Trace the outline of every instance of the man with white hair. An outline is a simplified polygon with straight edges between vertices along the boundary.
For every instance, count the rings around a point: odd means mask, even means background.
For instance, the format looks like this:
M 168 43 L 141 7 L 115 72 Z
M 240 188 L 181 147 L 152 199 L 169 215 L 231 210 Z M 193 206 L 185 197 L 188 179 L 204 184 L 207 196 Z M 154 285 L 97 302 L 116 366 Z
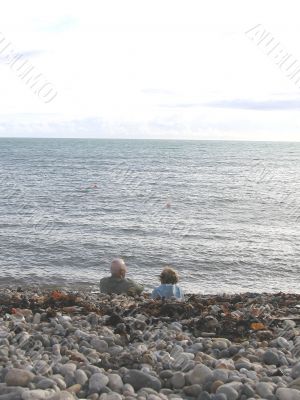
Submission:
M 140 295 L 143 290 L 143 286 L 137 283 L 132 280 L 125 277 L 127 270 L 126 264 L 123 259 L 118 258 L 113 260 L 111 264 L 111 276 L 100 279 L 100 292 L 108 294 L 119 294 L 136 295 Z

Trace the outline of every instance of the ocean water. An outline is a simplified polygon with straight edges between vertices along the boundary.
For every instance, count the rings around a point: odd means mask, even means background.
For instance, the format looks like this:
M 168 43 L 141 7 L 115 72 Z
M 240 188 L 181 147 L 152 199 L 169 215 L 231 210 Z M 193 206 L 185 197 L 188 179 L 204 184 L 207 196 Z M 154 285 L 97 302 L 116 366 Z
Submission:
M 189 292 L 211 293 L 253 291 L 281 291 L 300 292 L 299 280 L 300 276 L 300 143 L 195 141 L 117 140 L 55 139 L 11 139 L 1 138 L 0 146 L 0 285 L 42 285 L 78 287 L 98 285 L 99 279 L 108 274 L 110 262 L 114 257 L 124 257 L 129 269 L 129 276 L 144 283 L 149 290 L 158 283 L 158 275 L 164 266 L 170 265 L 178 270 L 183 288 Z

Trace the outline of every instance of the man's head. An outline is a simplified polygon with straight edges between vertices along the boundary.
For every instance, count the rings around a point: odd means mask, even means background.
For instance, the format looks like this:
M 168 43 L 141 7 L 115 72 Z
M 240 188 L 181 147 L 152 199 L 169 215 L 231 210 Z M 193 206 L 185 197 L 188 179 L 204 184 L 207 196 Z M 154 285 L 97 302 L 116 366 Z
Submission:
M 127 268 L 123 259 L 119 258 L 115 259 L 114 259 L 111 264 L 111 274 L 113 277 L 120 278 L 125 278 L 126 272 L 127 272 Z

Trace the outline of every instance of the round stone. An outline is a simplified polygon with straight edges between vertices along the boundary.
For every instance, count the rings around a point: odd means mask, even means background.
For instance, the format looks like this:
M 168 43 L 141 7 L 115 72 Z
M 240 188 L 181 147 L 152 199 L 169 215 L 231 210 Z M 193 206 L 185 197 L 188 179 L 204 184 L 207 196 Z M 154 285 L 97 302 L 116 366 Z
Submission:
M 279 400 L 300 400 L 300 391 L 296 389 L 286 388 L 280 388 L 276 390 L 276 395 Z
M 39 389 L 41 389 L 46 390 L 44 389 L 52 388 L 52 387 L 57 384 L 51 379 L 47 378 L 43 378 L 36 384 L 36 388 Z
M 216 393 L 222 393 L 226 395 L 227 400 L 237 400 L 239 396 L 239 394 L 230 384 L 226 384 L 219 387 L 218 388 Z
M 291 371 L 291 375 L 293 379 L 295 379 L 299 377 L 300 377 L 300 362 L 296 363 L 293 367 Z
M 252 369 L 252 365 L 250 361 L 245 358 L 241 358 L 235 362 L 235 367 L 237 370 L 241 370 L 242 368 L 245 369 L 250 370 Z
M 226 383 L 228 379 L 229 371 L 225 369 L 215 369 L 214 371 L 213 369 L 213 374 L 212 379 L 215 380 L 224 381 L 222 382 Z
M 161 379 L 168 379 L 173 377 L 173 372 L 170 370 L 162 370 L 159 375 Z
M 248 398 L 253 398 L 255 395 L 255 390 L 248 384 L 244 384 L 242 389 L 242 393 Z
M 126 394 L 128 393 L 129 395 L 133 395 L 135 392 L 133 386 L 127 383 L 123 385 L 123 392 L 124 396 L 126 392 Z
M 216 400 L 227 400 L 227 397 L 225 393 L 218 393 L 214 395 L 213 399 Z
M 278 337 L 276 340 L 277 345 L 281 348 L 288 349 L 290 348 L 290 345 L 288 341 L 283 337 Z
M 289 383 L 288 387 L 291 388 L 295 389 L 300 390 L 300 377 L 298 378 L 297 378 L 291 382 Z
M 198 397 L 197 400 L 211 400 L 211 398 L 210 394 L 206 391 L 202 391 Z
M 108 386 L 112 391 L 117 392 L 121 392 L 123 387 L 123 382 L 121 377 L 117 374 L 109 374 L 108 377 L 109 379 Z
M 133 370 L 129 370 L 124 376 L 123 379 L 124 383 L 128 383 L 131 384 L 136 391 L 140 390 L 142 388 L 151 388 L 157 391 L 161 390 L 161 381 L 156 377 L 147 373 L 143 372 L 139 370 L 131 369 Z
M 74 396 L 70 393 L 66 391 L 62 391 L 58 393 L 57 393 L 49 398 L 46 399 L 48 400 L 74 400 Z
M 259 382 L 256 386 L 256 391 L 259 396 L 263 398 L 267 398 L 268 396 L 272 396 L 274 391 L 274 386 L 272 383 L 268 382 Z
M 22 400 L 42 400 L 48 398 L 49 398 L 49 392 L 44 390 L 39 389 L 35 389 L 35 390 L 24 391 L 22 394 Z M 13 397 L 11 393 L 7 395 L 7 400 L 15 399 L 20 398 L 16 393 L 16 397 Z M 8 396 L 12 396 L 12 397 L 8 397 Z
M 224 385 L 224 382 L 219 380 L 217 380 L 213 382 L 211 386 L 211 391 L 212 393 L 216 393 L 217 389 L 221 386 Z
M 277 353 L 273 350 L 269 349 L 263 355 L 263 362 L 268 365 L 279 365 L 279 357 Z
M 100 353 L 103 353 L 108 351 L 108 345 L 106 341 L 98 338 L 93 338 L 90 343 L 93 348 Z
M 183 391 L 187 396 L 196 397 L 202 392 L 202 386 L 198 384 L 192 384 L 194 385 L 186 386 L 183 389 Z
M 212 345 L 212 348 L 220 350 L 224 350 L 228 348 L 228 344 L 227 344 L 226 340 L 219 339 L 215 341 L 214 341 Z
M 5 377 L 5 382 L 7 386 L 19 386 L 26 387 L 33 379 L 35 375 L 31 372 L 23 369 L 13 368 L 7 372 L 7 373 Z
M 122 400 L 122 396 L 120 394 L 113 392 L 109 393 L 105 393 L 101 394 L 100 399 L 101 400 Z
M 187 352 L 197 353 L 202 351 L 203 349 L 203 344 L 201 343 L 194 343 L 194 344 L 190 346 L 187 350 Z
M 101 373 L 96 373 L 92 375 L 89 381 L 89 392 L 90 394 L 94 393 L 98 393 L 108 384 L 109 380 L 109 378 L 105 375 Z
M 67 363 L 63 365 L 62 366 L 60 371 L 63 376 L 67 375 L 73 375 L 77 368 L 77 365 L 73 363 Z
M 191 385 L 192 384 L 202 384 L 211 378 L 213 375 L 212 371 L 208 367 L 203 364 L 197 364 L 194 369 L 187 374 L 187 378 Z
M 86 371 L 84 371 L 80 369 L 79 369 L 75 371 L 75 377 L 76 383 L 77 383 L 83 386 L 88 380 L 88 378 L 85 372 Z
M 81 389 L 81 385 L 79 384 L 75 384 L 67 388 L 67 391 L 71 393 L 75 393 L 75 394 L 80 392 Z
M 180 389 L 184 387 L 185 385 L 185 377 L 184 373 L 180 372 L 177 372 L 172 376 L 171 381 L 172 387 L 175 389 Z

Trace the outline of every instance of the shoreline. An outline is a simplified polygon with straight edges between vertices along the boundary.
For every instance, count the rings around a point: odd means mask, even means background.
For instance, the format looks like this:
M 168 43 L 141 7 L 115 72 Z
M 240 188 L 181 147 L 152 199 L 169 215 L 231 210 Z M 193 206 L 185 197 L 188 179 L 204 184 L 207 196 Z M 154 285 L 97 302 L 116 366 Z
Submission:
M 145 296 L 133 297 L 107 295 L 85 291 L 74 291 L 33 288 L 18 290 L 0 289 L 0 399 L 13 400 L 37 400 L 41 399 L 60 400 L 76 399 L 105 400 L 173 400 L 179 399 L 198 400 L 231 400 L 261 398 L 272 400 L 300 400 L 300 295 L 287 293 L 251 293 L 212 295 L 191 294 L 186 296 L 186 302 L 154 301 Z
M 15 290 L 19 289 L 25 291 L 31 291 L 33 287 L 38 291 L 60 290 L 70 292 L 90 293 L 91 291 L 95 294 L 100 294 L 99 284 L 101 277 L 95 283 L 87 282 L 81 283 L 83 282 L 65 283 L 61 282 L 49 284 L 38 284 L 34 281 L 24 283 L 24 281 L 15 279 L 13 281 L 9 280 L 9 282 L 0 283 L 0 292 L 4 290 Z M 222 296 L 226 295 L 230 296 L 237 295 L 260 295 L 264 294 L 269 295 L 274 295 L 279 293 L 283 293 L 287 295 L 291 295 L 300 296 L 300 291 L 286 290 L 281 291 L 279 290 L 260 290 L 256 291 L 247 289 L 246 288 L 238 291 L 233 289 L 231 290 L 223 289 L 225 290 L 211 291 L 206 290 L 194 291 L 190 291 L 184 288 L 184 294 L 188 297 L 193 295 L 204 296 Z M 142 294 L 149 295 L 153 292 L 152 291 L 158 284 L 154 285 L 146 285 Z M 103 275 L 104 277 L 108 275 Z

